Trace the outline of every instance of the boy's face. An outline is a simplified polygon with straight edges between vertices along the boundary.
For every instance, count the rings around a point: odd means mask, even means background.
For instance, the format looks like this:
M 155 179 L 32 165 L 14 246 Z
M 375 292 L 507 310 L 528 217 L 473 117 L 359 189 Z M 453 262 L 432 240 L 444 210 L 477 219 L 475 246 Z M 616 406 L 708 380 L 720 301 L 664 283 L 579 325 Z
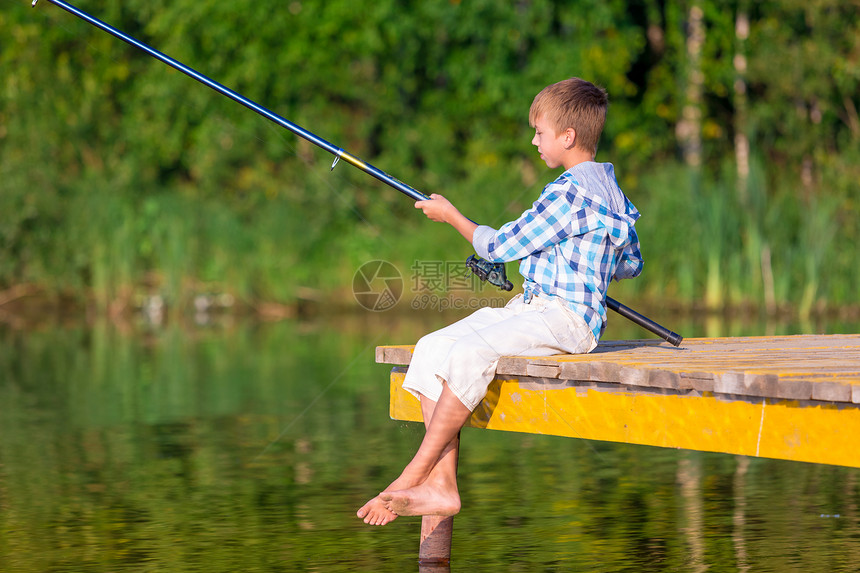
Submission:
M 556 135 L 555 129 L 548 121 L 541 117 L 536 120 L 534 124 L 535 130 L 535 135 L 532 141 L 533 145 L 537 146 L 541 159 L 544 160 L 549 168 L 555 168 L 563 165 L 563 159 L 568 150 L 573 146 L 574 136 L 573 128 L 567 129 Z

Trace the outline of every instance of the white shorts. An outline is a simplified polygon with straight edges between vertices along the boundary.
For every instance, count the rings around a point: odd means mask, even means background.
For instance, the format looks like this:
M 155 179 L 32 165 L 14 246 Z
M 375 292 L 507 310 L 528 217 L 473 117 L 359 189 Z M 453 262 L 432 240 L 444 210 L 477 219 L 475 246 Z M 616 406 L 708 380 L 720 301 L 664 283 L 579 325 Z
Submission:
M 558 298 L 533 297 L 527 304 L 521 294 L 516 296 L 503 308 L 483 308 L 456 323 L 424 336 L 417 343 L 402 387 L 417 397 L 421 395 L 437 402 L 442 392 L 442 382 L 446 383 L 457 398 L 470 410 L 474 410 L 487 393 L 488 386 L 494 377 L 500 356 L 547 356 L 557 354 L 577 354 L 590 352 L 597 344 L 593 334 L 583 319 Z

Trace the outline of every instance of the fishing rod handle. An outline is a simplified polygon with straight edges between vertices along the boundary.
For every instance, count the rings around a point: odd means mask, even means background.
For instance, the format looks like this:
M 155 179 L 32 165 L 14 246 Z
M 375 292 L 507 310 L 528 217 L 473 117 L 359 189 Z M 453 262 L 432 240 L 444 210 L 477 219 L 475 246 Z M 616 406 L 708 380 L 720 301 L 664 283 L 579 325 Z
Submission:
M 682 336 L 668 329 L 608 296 L 606 298 L 606 306 L 617 313 L 667 341 L 676 347 L 680 345 L 683 340 Z

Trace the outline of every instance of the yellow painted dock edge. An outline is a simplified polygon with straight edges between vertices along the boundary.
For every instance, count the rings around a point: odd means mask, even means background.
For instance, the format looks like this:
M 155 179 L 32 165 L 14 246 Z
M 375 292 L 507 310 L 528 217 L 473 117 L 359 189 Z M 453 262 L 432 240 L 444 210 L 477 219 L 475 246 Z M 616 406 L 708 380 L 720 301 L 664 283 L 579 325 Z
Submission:
M 854 467 L 860 467 L 860 448 L 856 444 L 860 433 L 860 405 L 815 403 L 765 398 L 723 396 L 710 393 L 690 393 L 608 387 L 604 384 L 524 377 L 506 377 L 492 381 L 487 396 L 474 412 L 466 426 L 472 427 L 733 454 Z M 406 367 L 393 367 L 390 376 L 390 413 L 393 420 L 422 421 L 419 402 L 402 388 Z

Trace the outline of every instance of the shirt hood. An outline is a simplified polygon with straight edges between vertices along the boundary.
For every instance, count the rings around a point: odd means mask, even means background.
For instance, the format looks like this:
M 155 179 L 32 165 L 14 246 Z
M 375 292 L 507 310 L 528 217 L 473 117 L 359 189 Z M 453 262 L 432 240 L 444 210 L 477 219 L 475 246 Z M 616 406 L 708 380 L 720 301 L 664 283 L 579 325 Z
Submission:
M 585 162 L 574 166 L 565 172 L 562 177 L 567 179 L 586 190 L 590 199 L 598 204 L 594 206 L 598 214 L 614 221 L 606 221 L 608 227 L 616 227 L 625 231 L 618 233 L 609 233 L 609 239 L 615 248 L 623 248 L 631 241 L 630 230 L 641 215 L 619 187 L 614 171 L 614 166 L 610 163 Z

